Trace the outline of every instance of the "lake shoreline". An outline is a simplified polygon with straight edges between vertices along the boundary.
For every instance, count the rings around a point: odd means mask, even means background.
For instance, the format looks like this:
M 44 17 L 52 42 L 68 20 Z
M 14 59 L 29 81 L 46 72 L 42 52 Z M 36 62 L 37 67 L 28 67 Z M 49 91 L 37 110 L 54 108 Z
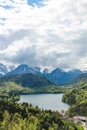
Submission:
M 33 95 L 36 94 L 34 95 L 41 94 L 65 94 L 61 92 L 52 92 L 54 93 L 48 92 L 36 92 L 34 93 L 27 93 L 19 94 L 19 96 L 22 95 Z
M 67 111 L 70 106 L 67 104 L 63 102 L 62 101 L 63 93 L 51 93 L 47 94 L 49 93 L 45 93 L 41 94 L 43 93 L 38 94 L 36 93 L 37 94 L 33 94 L 23 95 L 25 94 L 20 95 L 20 98 L 19 103 L 24 103 L 22 102 L 26 103 L 34 105 L 32 106 L 37 106 L 42 109 L 51 110 L 53 110 L 61 112 L 62 110 Z

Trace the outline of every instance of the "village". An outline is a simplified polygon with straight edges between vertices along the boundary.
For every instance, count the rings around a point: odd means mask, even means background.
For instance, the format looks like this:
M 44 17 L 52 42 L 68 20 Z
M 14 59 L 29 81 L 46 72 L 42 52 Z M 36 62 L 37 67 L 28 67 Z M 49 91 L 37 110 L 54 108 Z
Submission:
M 72 118 L 75 123 L 80 124 L 83 126 L 84 130 L 87 130 L 87 116 L 75 116 Z
M 74 122 L 74 123 L 79 125 L 79 124 L 83 126 L 84 130 L 87 130 L 87 116 L 74 116 L 70 117 L 64 116 L 62 117 L 65 118 L 69 120 Z
M 65 112 L 63 111 L 60 112 L 60 113 L 63 118 L 66 119 L 67 119 L 74 122 L 74 123 L 79 125 L 79 124 L 83 126 L 84 130 L 87 130 L 87 116 L 67 116 Z

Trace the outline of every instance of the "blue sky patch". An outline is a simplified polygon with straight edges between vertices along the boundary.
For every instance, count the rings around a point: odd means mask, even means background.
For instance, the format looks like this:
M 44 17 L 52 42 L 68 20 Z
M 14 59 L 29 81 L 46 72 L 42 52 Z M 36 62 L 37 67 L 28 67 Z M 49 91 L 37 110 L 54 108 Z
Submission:
M 6 9 L 12 9 L 12 7 L 8 5 L 4 5 L 6 6 L 0 6 L 1 7 L 5 8 Z
M 0 20 L 5 21 L 7 19 L 5 18 L 0 17 Z
M 28 4 L 32 6 L 36 5 L 40 7 L 43 6 L 43 2 L 42 4 L 43 0 L 28 0 Z

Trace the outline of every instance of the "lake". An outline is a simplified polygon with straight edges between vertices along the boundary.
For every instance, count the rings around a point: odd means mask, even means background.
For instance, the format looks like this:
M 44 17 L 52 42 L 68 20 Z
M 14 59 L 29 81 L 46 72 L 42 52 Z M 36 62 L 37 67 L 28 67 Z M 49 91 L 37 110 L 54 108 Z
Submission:
M 20 95 L 20 101 L 19 102 L 21 103 L 25 102 L 29 104 L 31 103 L 33 106 L 39 106 L 37 107 L 45 109 L 50 110 L 48 109 L 54 110 L 58 110 L 60 113 L 62 109 L 63 110 L 65 111 L 68 110 L 69 106 L 70 105 L 66 105 L 68 104 L 62 102 L 62 100 L 63 94 L 32 94 L 30 95 Z

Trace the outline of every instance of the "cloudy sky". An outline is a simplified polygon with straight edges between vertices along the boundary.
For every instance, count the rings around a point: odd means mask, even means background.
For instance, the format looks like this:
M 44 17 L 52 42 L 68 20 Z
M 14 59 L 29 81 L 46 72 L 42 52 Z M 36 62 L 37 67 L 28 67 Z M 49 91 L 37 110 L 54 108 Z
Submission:
M 14 64 L 16 65 L 21 64 L 27 64 L 34 67 L 34 66 L 47 67 L 51 69 L 58 67 L 60 67 L 66 70 L 71 69 L 78 68 L 83 70 L 87 70 L 87 0 L 0 0 L 0 61 L 1 63 L 9 65 Z

